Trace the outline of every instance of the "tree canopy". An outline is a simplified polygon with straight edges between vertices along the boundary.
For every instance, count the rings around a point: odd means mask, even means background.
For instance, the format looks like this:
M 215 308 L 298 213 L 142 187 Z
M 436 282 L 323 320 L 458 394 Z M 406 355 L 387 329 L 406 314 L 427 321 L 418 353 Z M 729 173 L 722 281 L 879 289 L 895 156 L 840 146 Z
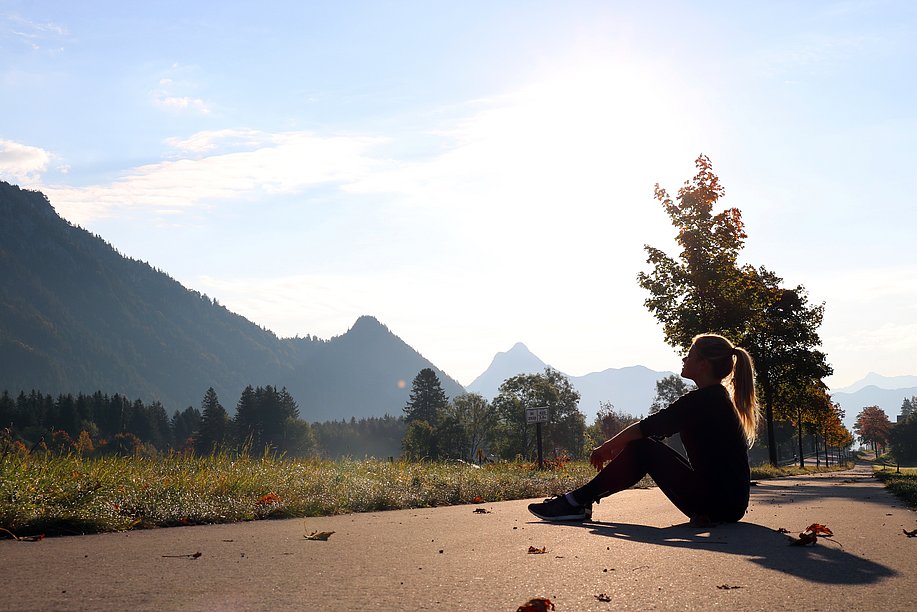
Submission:
M 701 155 L 695 161 L 697 174 L 682 187 L 674 199 L 657 184 L 655 193 L 677 231 L 676 242 L 681 250 L 677 260 L 658 248 L 646 244 L 647 262 L 653 269 L 638 274 L 638 284 L 650 293 L 644 304 L 662 325 L 666 343 L 687 352 L 695 335 L 710 332 L 719 333 L 748 350 L 755 360 L 760 390 L 760 402 L 764 407 L 770 462 L 777 463 L 774 420 L 789 414 L 789 394 L 782 392 L 795 386 L 813 383 L 832 373 L 824 354 L 816 348 L 821 345 L 817 330 L 822 321 L 824 305 L 809 305 L 804 286 L 787 289 L 781 287 L 782 279 L 766 269 L 739 263 L 738 258 L 747 236 L 740 209 L 734 207 L 717 212 L 715 208 L 725 193 L 708 157 Z
M 543 373 L 518 375 L 505 380 L 493 402 L 493 407 L 499 421 L 496 429 L 494 446 L 499 455 L 509 459 L 519 456 L 529 459 L 534 457 L 536 446 L 536 426 L 526 422 L 526 408 L 548 408 L 549 421 L 543 427 L 543 446 L 546 453 L 566 453 L 575 457 L 582 453 L 585 439 L 585 418 L 578 408 L 580 395 L 565 376 L 548 366 Z
M 857 416 L 854 429 L 861 443 L 871 445 L 876 454 L 881 454 L 888 442 L 891 429 L 891 424 L 885 412 L 878 406 L 870 406 L 862 409 Z

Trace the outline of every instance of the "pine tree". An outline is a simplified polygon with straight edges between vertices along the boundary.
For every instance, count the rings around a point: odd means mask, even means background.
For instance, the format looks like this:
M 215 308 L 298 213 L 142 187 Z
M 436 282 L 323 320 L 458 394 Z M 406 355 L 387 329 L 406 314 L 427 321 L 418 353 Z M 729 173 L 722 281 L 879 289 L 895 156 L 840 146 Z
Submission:
M 255 392 L 251 385 L 247 385 L 243 390 L 236 408 L 236 413 L 233 423 L 237 440 L 241 446 L 251 445 L 253 447 L 255 440 L 260 440 L 261 434 L 260 429 L 258 429 L 257 414 L 258 407 L 256 401 Z
M 228 430 L 229 418 L 226 410 L 220 403 L 214 388 L 210 387 L 207 391 L 202 401 L 200 426 L 194 438 L 195 451 L 199 454 L 206 454 L 225 445 Z
M 900 417 L 901 415 L 902 420 L 914 414 L 917 414 L 917 396 L 914 396 L 910 398 L 905 398 L 902 403 Z
M 423 368 L 414 379 L 409 399 L 404 409 L 408 423 L 419 420 L 423 420 L 432 425 L 436 423 L 440 412 L 448 405 L 448 399 L 435 372 L 429 368 Z

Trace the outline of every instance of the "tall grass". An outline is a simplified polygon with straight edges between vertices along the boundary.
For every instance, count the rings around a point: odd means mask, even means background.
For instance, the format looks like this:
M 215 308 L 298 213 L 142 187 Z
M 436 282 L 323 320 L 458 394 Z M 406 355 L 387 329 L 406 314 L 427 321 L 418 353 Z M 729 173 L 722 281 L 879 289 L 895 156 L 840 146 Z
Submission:
M 875 469 L 874 474 L 895 495 L 913 509 L 917 509 L 917 468 L 900 468 L 900 472 L 892 469 L 884 470 Z
M 0 460 L 0 526 L 16 535 L 89 533 L 161 526 L 241 521 L 273 517 L 298 517 L 496 501 L 544 496 L 569 490 L 587 481 L 595 473 L 585 462 L 569 463 L 551 470 L 538 470 L 526 463 L 496 463 L 477 468 L 466 464 L 368 460 L 297 460 L 268 456 L 261 457 L 237 456 L 223 453 L 200 457 L 175 455 L 157 458 L 131 457 L 84 458 L 75 454 L 66 455 L 6 453 Z
M 78 534 L 155 527 L 242 521 L 276 517 L 302 517 L 542 497 L 567 491 L 588 481 L 596 473 L 587 462 L 570 462 L 540 471 L 530 463 L 498 463 L 475 467 L 468 464 L 370 460 L 289 459 L 266 455 L 261 457 L 220 453 L 204 456 L 125 457 L 121 456 L 90 458 L 74 454 L 11 452 L 9 448 L 0 457 L 0 528 L 18 536 L 41 534 Z M 753 479 L 800 473 L 798 468 L 760 468 L 753 468 Z M 653 486 L 648 477 L 637 486 Z
M 853 462 L 838 464 L 833 464 L 828 467 L 800 467 L 797 465 L 792 465 L 776 467 L 769 464 L 763 464 L 751 467 L 751 478 L 756 479 L 779 478 L 789 476 L 804 475 L 816 473 L 839 471 L 849 469 L 853 467 Z

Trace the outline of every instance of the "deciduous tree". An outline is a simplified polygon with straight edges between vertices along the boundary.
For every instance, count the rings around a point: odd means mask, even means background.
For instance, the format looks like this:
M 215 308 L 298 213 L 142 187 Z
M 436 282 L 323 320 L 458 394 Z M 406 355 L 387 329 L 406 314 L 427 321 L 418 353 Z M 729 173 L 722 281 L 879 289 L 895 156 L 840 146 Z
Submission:
M 683 395 L 696 388 L 694 384 L 687 381 L 677 374 L 673 374 L 656 381 L 656 393 L 649 410 L 651 414 L 659 411 L 659 410 L 668 406 Z
M 881 454 L 882 451 L 888 442 L 891 428 L 891 424 L 885 412 L 878 406 L 864 407 L 857 416 L 854 429 L 861 443 L 871 445 L 877 456 Z
M 461 425 L 465 445 L 464 452 L 461 458 L 472 461 L 479 457 L 488 446 L 493 435 L 493 431 L 497 421 L 497 415 L 488 401 L 478 393 L 466 393 L 454 397 L 445 411 Z
M 657 184 L 655 193 L 677 231 L 676 241 L 681 250 L 677 260 L 655 247 L 645 245 L 652 271 L 638 274 L 638 282 L 650 295 L 644 304 L 662 324 L 666 343 L 687 352 L 694 336 L 707 332 L 717 332 L 749 350 L 755 360 L 761 383 L 761 398 L 767 423 L 768 445 L 772 464 L 777 462 L 774 426 L 774 409 L 779 399 L 780 385 L 807 384 L 831 373 L 823 354 L 816 349 L 820 342 L 816 331 L 821 322 L 822 306 L 809 306 L 802 286 L 788 291 L 780 287 L 781 279 L 765 269 L 739 264 L 738 258 L 747 236 L 739 208 L 730 208 L 715 213 L 715 208 L 725 192 L 707 157 L 702 155 L 696 159 L 697 174 L 681 188 L 674 199 Z
M 912 465 L 917 465 L 917 412 L 906 417 L 893 426 L 890 432 L 890 444 L 892 453 L 899 464 Z
M 697 174 L 680 189 L 675 200 L 657 183 L 654 196 L 660 201 L 677 233 L 675 240 L 681 250 L 677 261 L 658 248 L 644 245 L 652 271 L 638 273 L 638 283 L 651 294 L 644 304 L 662 324 L 666 343 L 687 351 L 695 334 L 715 330 L 732 339 L 742 339 L 750 330 L 755 304 L 749 297 L 750 293 L 747 278 L 738 264 L 738 256 L 747 237 L 739 208 L 733 208 L 714 213 L 714 208 L 725 193 L 708 157 L 701 155 L 695 161 Z
M 585 418 L 578 408 L 580 396 L 565 376 L 551 368 L 547 368 L 541 374 L 521 374 L 507 379 L 500 387 L 498 396 L 494 398 L 493 405 L 499 421 L 496 431 L 495 449 L 505 458 L 524 457 L 528 459 L 534 458 L 536 446 L 536 425 L 526 423 L 526 408 L 547 408 L 549 421 L 543 425 L 543 446 L 546 453 L 560 453 L 565 451 L 574 456 L 580 456 L 584 444 Z

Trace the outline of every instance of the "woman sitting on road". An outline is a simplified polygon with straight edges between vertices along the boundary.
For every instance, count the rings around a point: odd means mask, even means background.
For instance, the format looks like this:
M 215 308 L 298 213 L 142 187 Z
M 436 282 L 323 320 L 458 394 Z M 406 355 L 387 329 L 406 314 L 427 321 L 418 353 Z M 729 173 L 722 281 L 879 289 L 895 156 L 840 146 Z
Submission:
M 667 407 L 631 425 L 592 451 L 590 462 L 600 472 L 590 482 L 571 492 L 528 506 L 530 512 L 541 519 L 551 521 L 583 521 L 591 519 L 593 502 L 634 485 L 648 474 L 671 501 L 696 524 L 740 521 L 748 507 L 750 478 L 747 449 L 754 442 L 759 417 L 754 387 L 754 369 L 751 357 L 744 349 L 733 346 L 729 340 L 716 334 L 704 334 L 694 338 L 690 351 L 684 359 L 681 376 L 693 380 L 698 387 Z M 688 460 L 659 439 L 680 433 Z

